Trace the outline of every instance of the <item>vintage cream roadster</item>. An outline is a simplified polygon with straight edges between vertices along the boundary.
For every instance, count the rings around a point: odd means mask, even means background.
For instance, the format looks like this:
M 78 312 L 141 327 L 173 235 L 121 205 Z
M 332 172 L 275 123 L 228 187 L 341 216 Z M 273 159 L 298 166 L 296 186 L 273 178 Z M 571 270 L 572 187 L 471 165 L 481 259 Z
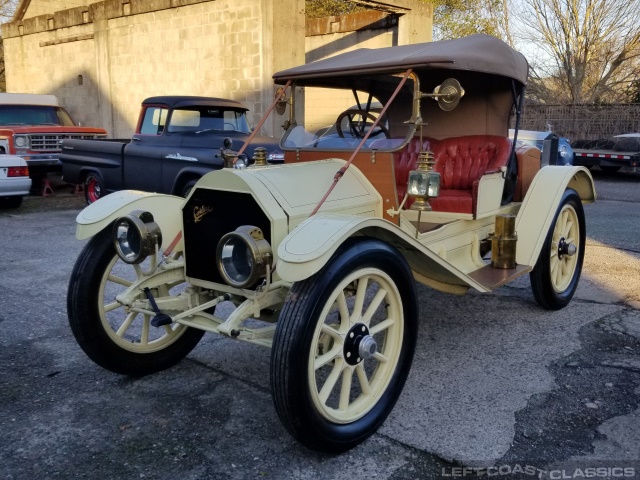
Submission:
M 524 57 L 493 36 L 478 35 L 456 40 L 350 52 L 274 74 L 278 90 L 271 108 L 283 116 L 285 165 L 268 166 L 259 152 L 250 166 L 238 151 L 222 151 L 228 167 L 203 176 L 186 198 L 132 191 L 116 192 L 97 201 L 77 215 L 77 238 L 90 239 L 77 260 L 68 289 L 68 316 L 77 341 L 92 361 L 114 372 L 139 376 L 169 368 L 187 355 L 207 331 L 271 348 L 271 387 L 276 410 L 286 429 L 305 446 L 336 453 L 353 447 L 375 432 L 391 411 L 405 383 L 415 349 L 419 319 L 415 282 L 451 294 L 463 294 L 470 288 L 487 293 L 528 272 L 535 300 L 546 310 L 566 307 L 576 289 L 582 268 L 586 236 L 583 203 L 596 200 L 592 177 L 584 167 L 540 166 L 540 152 L 533 147 L 515 148 L 507 133 L 511 121 L 517 126 L 523 102 L 528 66 Z

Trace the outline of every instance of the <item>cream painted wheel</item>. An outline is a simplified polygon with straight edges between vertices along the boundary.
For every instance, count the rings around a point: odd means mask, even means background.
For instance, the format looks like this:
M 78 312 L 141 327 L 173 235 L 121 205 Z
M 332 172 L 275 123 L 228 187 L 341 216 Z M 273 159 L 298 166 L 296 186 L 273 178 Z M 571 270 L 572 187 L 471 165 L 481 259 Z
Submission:
M 561 293 L 565 291 L 573 278 L 578 262 L 578 257 L 575 250 L 580 241 L 579 222 L 577 214 L 574 208 L 571 204 L 565 204 L 559 212 L 553 232 L 552 242 L 550 252 L 550 266 L 551 282 L 553 287 L 556 292 Z M 571 249 L 571 255 L 567 250 Z
M 127 313 L 124 307 L 114 300 L 117 295 L 123 292 L 135 281 L 143 277 L 142 272 L 145 268 L 148 261 L 141 265 L 128 265 L 115 256 L 104 271 L 99 288 L 98 310 L 102 327 L 116 345 L 125 350 L 135 353 L 145 354 L 162 350 L 176 341 L 187 331 L 188 327 L 180 324 L 166 325 L 158 328 L 151 326 L 151 316 L 135 312 Z M 153 291 L 154 298 L 165 297 L 176 294 L 181 284 L 163 285 Z M 140 300 L 144 299 L 142 292 L 139 296 Z
M 111 228 L 107 227 L 89 241 L 79 256 L 70 279 L 67 298 L 67 308 L 71 329 L 81 348 L 97 364 L 116 373 L 139 376 L 159 371 L 171 367 L 187 355 L 204 335 L 203 331 L 176 324 L 159 327 L 152 327 L 150 315 L 129 311 L 115 301 L 115 297 L 141 276 L 145 265 L 134 267 L 123 262 L 116 255 L 111 236 Z M 184 287 L 184 282 L 161 286 L 151 291 L 156 299 L 178 294 Z M 177 312 L 166 311 L 170 315 Z
M 531 284 L 535 299 L 544 308 L 551 310 L 557 310 L 567 305 L 575 293 L 580 278 L 584 255 L 586 232 L 584 213 L 580 197 L 573 189 L 567 189 L 564 194 L 555 214 L 551 229 L 548 234 L 535 266 L 530 275 Z
M 322 312 L 315 331 L 308 364 L 308 373 L 310 380 L 310 393 L 316 408 L 327 420 L 337 423 L 350 423 L 360 418 L 373 408 L 387 387 L 395 371 L 402 346 L 403 320 L 401 295 L 388 275 L 378 269 L 366 268 L 357 271 L 346 277 L 332 293 Z M 360 351 L 365 342 L 371 346 L 370 350 Z
M 348 450 L 374 433 L 391 411 L 402 389 L 410 368 L 417 336 L 417 303 L 412 273 L 404 257 L 392 247 L 378 240 L 361 238 L 348 240 L 322 270 L 306 280 L 294 283 L 282 310 L 275 333 L 271 359 L 271 387 L 276 410 L 283 424 L 296 439 L 310 448 L 322 451 L 337 452 Z

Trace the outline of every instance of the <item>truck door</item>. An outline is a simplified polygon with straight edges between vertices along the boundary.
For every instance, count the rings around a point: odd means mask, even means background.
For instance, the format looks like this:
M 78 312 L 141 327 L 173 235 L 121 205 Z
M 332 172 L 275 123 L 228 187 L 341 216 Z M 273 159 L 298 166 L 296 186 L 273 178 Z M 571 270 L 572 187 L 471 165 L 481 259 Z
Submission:
M 160 106 L 148 105 L 143 112 L 139 132 L 133 135 L 132 140 L 125 148 L 123 163 L 123 184 L 126 189 L 134 189 L 152 192 L 161 192 L 162 170 L 162 157 L 163 149 L 170 141 L 164 133 L 168 110 L 167 106 Z

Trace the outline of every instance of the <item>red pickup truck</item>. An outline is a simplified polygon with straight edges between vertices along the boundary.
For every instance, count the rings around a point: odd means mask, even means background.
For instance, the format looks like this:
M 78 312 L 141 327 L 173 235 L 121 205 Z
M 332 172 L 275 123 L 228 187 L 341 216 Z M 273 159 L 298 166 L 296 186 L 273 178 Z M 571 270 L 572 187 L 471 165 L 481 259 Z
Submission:
M 34 188 L 39 186 L 41 180 L 46 173 L 60 171 L 61 165 L 59 158 L 61 150 L 61 140 L 66 139 L 92 139 L 107 138 L 107 131 L 101 128 L 83 127 L 77 126 L 65 109 L 59 106 L 57 98 L 53 95 L 6 93 L 0 93 L 0 153 L 5 153 L 17 155 L 25 159 L 28 165 Z

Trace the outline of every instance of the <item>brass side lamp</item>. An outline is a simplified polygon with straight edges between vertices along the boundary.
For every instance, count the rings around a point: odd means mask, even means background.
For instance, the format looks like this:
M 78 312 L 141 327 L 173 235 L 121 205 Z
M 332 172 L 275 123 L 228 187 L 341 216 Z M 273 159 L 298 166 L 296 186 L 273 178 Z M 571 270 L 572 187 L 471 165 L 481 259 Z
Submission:
M 268 162 L 267 161 L 267 149 L 263 147 L 259 147 L 255 149 L 254 154 L 254 167 L 260 167 L 269 166 Z
M 430 151 L 420 151 L 416 170 L 410 170 L 407 191 L 409 196 L 415 199 L 411 207 L 412 210 L 425 211 L 431 211 L 432 207 L 429 203 L 429 198 L 433 198 L 439 196 L 441 174 L 433 170 L 435 163 L 434 154 Z

